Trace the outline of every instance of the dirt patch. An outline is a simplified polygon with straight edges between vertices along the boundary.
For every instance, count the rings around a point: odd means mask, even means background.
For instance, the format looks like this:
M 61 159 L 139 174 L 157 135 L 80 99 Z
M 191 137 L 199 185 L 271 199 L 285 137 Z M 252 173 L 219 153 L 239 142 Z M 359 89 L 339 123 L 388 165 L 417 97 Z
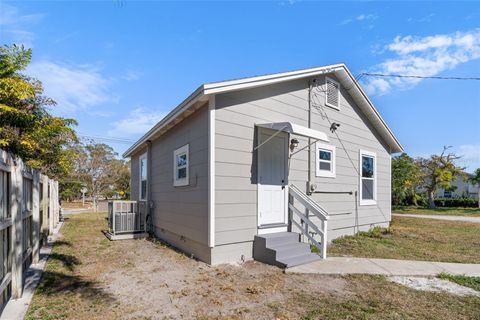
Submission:
M 398 276 L 393 276 L 388 278 L 393 282 L 406 286 L 413 289 L 422 291 L 441 292 L 445 292 L 456 295 L 462 296 L 471 295 L 476 296 L 480 296 L 480 292 L 478 292 L 470 288 L 465 287 L 449 281 L 437 278 Z
M 446 293 L 417 291 L 376 276 L 328 276 L 305 274 L 285 274 L 281 269 L 251 261 L 238 265 L 224 265 L 213 267 L 192 259 L 158 241 L 141 240 L 109 241 L 100 231 L 106 227 L 105 214 L 81 214 L 68 217 L 62 231 L 63 237 L 58 241 L 48 262 L 44 276 L 34 295 L 26 319 L 69 319 L 82 320 L 103 319 L 286 319 L 456 319 L 476 319 L 480 311 L 480 296 L 456 296 Z
M 186 257 L 168 247 L 156 245 L 149 241 L 130 241 L 126 246 L 135 245 L 136 250 L 126 254 L 124 260 L 130 260 L 129 255 L 136 256 L 130 270 L 119 271 L 115 266 L 101 277 L 102 282 L 108 283 L 105 290 L 123 304 L 133 303 L 141 311 L 131 314 L 126 318 L 135 318 L 145 314 L 161 315 L 168 318 L 186 317 L 191 318 L 202 316 L 208 317 L 239 316 L 258 319 L 271 317 L 271 310 L 269 306 L 275 306 L 291 299 L 293 295 L 304 292 L 311 292 L 327 294 L 346 294 L 346 280 L 340 277 L 317 276 L 308 278 L 304 276 L 285 274 L 278 268 L 251 261 L 238 265 L 224 265 L 213 267 Z

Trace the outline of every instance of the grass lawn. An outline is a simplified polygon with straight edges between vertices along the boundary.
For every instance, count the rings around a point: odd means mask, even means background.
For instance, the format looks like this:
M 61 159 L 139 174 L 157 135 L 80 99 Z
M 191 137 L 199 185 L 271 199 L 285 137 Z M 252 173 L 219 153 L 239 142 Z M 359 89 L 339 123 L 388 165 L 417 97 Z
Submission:
M 62 235 L 47 264 L 43 279 L 36 291 L 26 319 L 236 319 L 477 319 L 480 312 L 480 298 L 472 296 L 455 296 L 450 294 L 417 291 L 388 281 L 385 277 L 367 276 L 334 276 L 286 274 L 278 268 L 251 261 L 240 265 L 224 265 L 212 267 L 189 258 L 160 242 L 144 240 L 108 241 L 100 231 L 106 227 L 105 214 L 81 214 L 68 217 L 61 231 Z
M 453 275 L 445 273 L 439 274 L 439 278 L 447 280 L 454 282 L 463 286 L 469 287 L 477 291 L 480 291 L 480 277 L 472 277 L 461 275 Z
M 404 259 L 467 263 L 480 263 L 480 224 L 476 223 L 457 222 L 403 217 L 393 217 L 391 226 L 387 231 L 378 229 L 374 231 L 361 233 L 357 237 L 349 236 L 336 239 L 329 247 L 327 253 L 332 256 L 346 256 L 380 258 Z
M 405 206 L 392 206 L 392 213 L 407 214 L 412 214 L 435 215 L 444 215 L 461 216 L 465 216 L 480 217 L 480 208 L 444 208 L 446 207 L 431 209 L 423 207 Z

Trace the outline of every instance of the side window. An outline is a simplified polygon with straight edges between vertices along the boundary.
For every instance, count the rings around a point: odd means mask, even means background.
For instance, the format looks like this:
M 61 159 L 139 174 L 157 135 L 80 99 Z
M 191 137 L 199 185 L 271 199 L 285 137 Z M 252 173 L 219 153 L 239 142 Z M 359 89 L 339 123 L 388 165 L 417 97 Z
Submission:
M 360 205 L 372 205 L 376 204 L 377 195 L 376 194 L 377 190 L 376 167 L 376 154 L 368 151 L 360 150 Z
M 334 80 L 327 77 L 326 76 L 326 80 L 325 87 L 326 85 L 325 100 L 325 104 L 328 106 L 338 110 L 340 109 L 340 84 Z
M 174 151 L 174 157 L 173 161 L 174 165 L 174 181 L 173 186 L 184 186 L 189 185 L 189 146 L 188 144 Z
M 146 153 L 142 155 L 141 155 L 139 159 L 139 167 L 140 175 L 139 173 L 140 185 L 140 191 L 139 196 L 140 194 L 140 200 L 146 200 L 147 196 L 147 164 L 148 166 L 147 159 L 147 155 Z
M 336 163 L 335 147 L 333 146 L 320 143 L 316 143 L 316 177 L 335 177 L 336 173 Z

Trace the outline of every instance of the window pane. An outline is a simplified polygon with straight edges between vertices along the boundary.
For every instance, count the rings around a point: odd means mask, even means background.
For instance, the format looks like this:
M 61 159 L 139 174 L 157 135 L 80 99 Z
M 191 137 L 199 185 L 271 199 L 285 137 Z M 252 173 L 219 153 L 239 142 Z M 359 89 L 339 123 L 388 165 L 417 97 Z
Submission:
M 147 176 L 147 160 L 148 159 L 144 158 L 142 159 L 141 160 L 141 180 L 145 180 Z
M 179 167 L 187 165 L 187 155 L 185 154 L 180 154 L 182 155 L 177 155 L 177 166 Z
M 374 174 L 374 161 L 373 157 L 363 156 L 362 157 L 362 177 L 372 178 Z
M 182 169 L 178 169 L 177 174 L 177 179 L 181 179 L 186 178 L 186 174 L 187 170 L 186 168 L 180 168 Z
M 331 160 L 331 153 L 330 151 L 320 150 L 320 160 L 332 161 Z
M 147 182 L 146 180 L 142 180 L 141 183 L 141 193 L 140 198 L 142 199 L 146 199 L 147 187 Z
M 373 194 L 374 186 L 374 181 L 369 179 L 362 179 L 362 199 L 365 200 L 374 200 Z
M 320 161 L 320 167 L 319 165 L 320 170 L 331 171 L 331 163 L 327 162 Z

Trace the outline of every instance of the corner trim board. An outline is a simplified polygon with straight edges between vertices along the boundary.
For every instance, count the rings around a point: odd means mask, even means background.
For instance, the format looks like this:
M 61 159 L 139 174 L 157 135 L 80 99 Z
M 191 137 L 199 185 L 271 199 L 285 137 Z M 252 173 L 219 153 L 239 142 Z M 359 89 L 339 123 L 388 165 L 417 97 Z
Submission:
M 208 161 L 209 165 L 208 170 L 208 191 L 209 195 L 208 204 L 208 246 L 211 248 L 215 247 L 215 118 L 215 95 L 209 96 L 209 104 L 208 131 L 209 136 Z

